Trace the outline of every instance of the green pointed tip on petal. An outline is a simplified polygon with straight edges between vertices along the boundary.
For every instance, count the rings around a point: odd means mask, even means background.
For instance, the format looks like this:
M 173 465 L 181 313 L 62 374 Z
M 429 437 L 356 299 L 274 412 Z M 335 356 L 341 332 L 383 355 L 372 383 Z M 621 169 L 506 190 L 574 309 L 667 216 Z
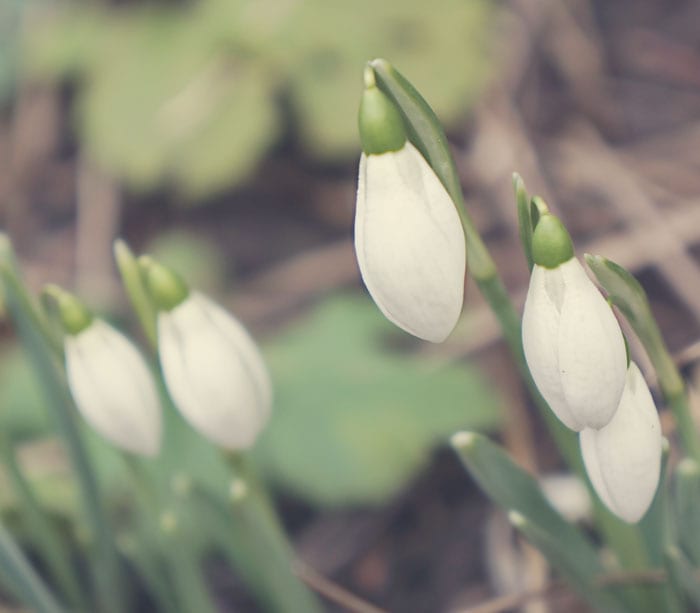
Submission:
M 367 64 L 364 74 L 364 80 L 365 88 L 361 99 L 358 120 L 359 130 L 363 151 L 368 155 L 385 153 L 402 149 L 406 141 L 406 132 L 403 119 L 400 112 L 394 103 L 377 87 L 374 72 L 371 66 Z
M 679 463 L 677 467 L 678 473 L 684 476 L 689 477 L 696 477 L 700 476 L 700 464 L 696 461 L 690 458 L 683 458 Z
M 547 213 L 541 216 L 533 232 L 532 243 L 533 257 L 535 264 L 551 269 L 556 268 L 574 256 L 574 249 L 570 235 L 560 220 L 553 215 Z
M 0 261 L 7 262 L 5 261 L 12 262 L 14 259 L 14 252 L 11 241 L 8 235 L 4 232 L 0 232 Z
M 126 242 L 123 239 L 119 238 L 114 241 L 113 246 L 113 251 L 115 259 L 120 269 L 123 263 L 128 262 L 135 260 L 135 257 L 132 251 Z
M 520 528 L 524 526 L 528 523 L 527 519 L 522 514 L 517 511 L 512 510 L 507 513 L 509 522 L 516 528 Z
M 531 205 L 534 211 L 538 216 L 540 218 L 549 213 L 549 208 L 544 199 L 539 196 L 533 196 L 531 200 Z
M 459 450 L 463 450 L 467 449 L 475 444 L 477 439 L 473 432 L 465 431 L 459 431 L 450 437 L 450 443 L 455 449 Z
M 94 317 L 87 307 L 74 295 L 55 285 L 48 285 L 43 289 L 44 294 L 53 301 L 57 309 L 62 324 L 66 332 L 71 335 L 76 335 L 88 328 L 93 321 Z
M 182 278 L 173 271 L 156 261 L 151 256 L 143 255 L 138 260 L 144 279 L 146 287 L 155 305 L 158 310 L 169 311 L 181 304 L 189 296 L 189 290 Z

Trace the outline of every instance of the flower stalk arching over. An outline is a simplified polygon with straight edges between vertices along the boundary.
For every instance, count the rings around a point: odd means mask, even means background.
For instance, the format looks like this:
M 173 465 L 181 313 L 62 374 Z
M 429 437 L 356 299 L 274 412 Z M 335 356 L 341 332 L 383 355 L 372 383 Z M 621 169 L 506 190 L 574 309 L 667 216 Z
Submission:
M 660 422 L 651 394 L 637 365 L 631 361 L 627 372 L 625 387 L 616 412 L 609 424 L 598 430 L 588 428 L 581 431 L 579 437 L 583 460 L 591 482 L 599 497 L 613 513 L 628 523 L 635 523 L 641 519 L 650 506 L 659 483 L 662 449 L 662 440 Z
M 69 387 L 77 408 L 85 419 L 97 432 L 116 446 L 126 451 L 149 457 L 155 456 L 159 451 L 161 439 L 161 406 L 153 377 L 145 360 L 137 348 L 121 333 L 101 319 L 93 319 L 86 327 L 75 334 L 67 334 L 65 338 L 65 363 Z
M 407 141 L 400 151 L 368 156 L 363 153 L 360 163 L 355 224 L 355 249 L 363 280 L 374 301 L 387 318 L 399 327 L 420 338 L 433 342 L 441 342 L 452 332 L 461 313 L 463 300 L 466 259 L 464 235 L 459 217 L 451 198 L 419 151 Z
M 160 310 L 157 321 L 159 354 L 165 382 L 175 405 L 190 424 L 209 440 L 229 450 L 242 450 L 251 448 L 271 414 L 272 388 L 268 371 L 258 348 L 243 326 L 236 319 L 217 304 L 202 294 L 191 291 L 181 303 L 169 310 Z
M 522 321 L 523 348 L 528 365 L 537 387 L 556 415 L 568 427 L 577 431 L 587 428 L 602 428 L 613 418 L 624 388 L 627 362 L 625 345 L 621 330 L 612 310 L 573 254 L 573 247 L 561 222 L 549 214 L 540 220 L 533 236 L 533 251 L 535 259 Z

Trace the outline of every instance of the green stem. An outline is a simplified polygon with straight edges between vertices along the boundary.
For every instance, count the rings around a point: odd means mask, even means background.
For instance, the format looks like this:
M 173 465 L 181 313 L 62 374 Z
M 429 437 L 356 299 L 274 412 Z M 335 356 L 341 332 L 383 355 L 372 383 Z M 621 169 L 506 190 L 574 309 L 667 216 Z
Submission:
M 0 454 L 5 464 L 11 483 L 22 506 L 23 515 L 34 538 L 36 545 L 54 580 L 68 600 L 80 610 L 87 610 L 88 606 L 81 587 L 74 570 L 74 566 L 55 528 L 50 521 L 40 504 L 31 485 L 25 476 L 17 461 L 16 455 L 5 435 L 0 432 Z
M 232 492 L 232 507 L 234 518 L 244 525 L 251 538 L 253 546 L 257 546 L 258 554 L 247 561 L 257 566 L 253 571 L 262 581 L 258 584 L 264 591 L 262 595 L 270 610 L 282 613 L 294 613 L 300 611 L 307 613 L 318 613 L 322 610 L 317 598 L 298 578 L 294 572 L 294 553 L 267 493 L 258 479 L 244 454 L 240 453 L 232 455 L 232 462 L 235 476 L 234 487 L 239 485 L 238 492 Z
M 32 568 L 30 564 L 8 532 L 0 524 L 0 570 L 7 580 L 12 589 L 31 610 L 40 613 L 64 613 L 64 609 L 59 605 L 54 596 Z
M 168 570 L 180 610 L 184 613 L 216 613 L 216 608 L 212 601 L 203 575 L 201 566 L 189 543 L 185 542 L 185 538 L 180 529 L 179 520 L 173 512 L 166 512 L 162 515 L 161 528 L 165 540 L 164 548 L 168 561 Z
M 160 505 L 153 481 L 147 473 L 141 460 L 128 453 L 123 453 L 122 456 L 128 470 L 138 509 L 137 529 L 139 536 L 139 543 L 128 541 L 125 548 L 126 554 L 139 572 L 151 593 L 159 604 L 161 611 L 178 611 L 179 607 L 163 568 L 159 563 L 146 549 L 143 545 L 144 539 L 152 539 L 153 535 L 159 532 Z M 168 566 L 172 561 L 168 560 Z
M 164 575 L 160 566 L 151 553 L 142 544 L 142 537 L 151 538 L 154 532 L 150 529 L 147 534 L 138 534 L 138 542 L 129 536 L 120 541 L 120 551 L 134 567 L 158 606 L 158 611 L 165 613 L 177 613 L 181 610 L 175 598 L 175 593 Z
M 18 274 L 8 257 L 3 257 L 0 266 L 0 273 L 7 307 L 16 325 L 44 389 L 47 402 L 54 417 L 57 429 L 65 444 L 80 487 L 85 515 L 91 535 L 95 542 L 96 563 L 92 565 L 93 576 L 101 608 L 112 613 L 124 612 L 124 589 L 119 562 L 109 526 L 100 499 L 98 485 L 74 417 L 75 409 L 58 366 L 54 360 L 49 342 L 44 335 L 33 306 L 19 279 Z

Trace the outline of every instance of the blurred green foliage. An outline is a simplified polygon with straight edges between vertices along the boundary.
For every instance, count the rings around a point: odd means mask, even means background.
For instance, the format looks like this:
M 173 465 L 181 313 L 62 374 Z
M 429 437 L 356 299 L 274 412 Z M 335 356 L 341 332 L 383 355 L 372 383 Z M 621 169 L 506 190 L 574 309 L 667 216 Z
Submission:
M 19 38 L 22 4 L 22 0 L 3 0 L 0 4 L 0 105 L 4 104 L 11 96 L 14 90 L 18 66 Z
M 422 90 L 430 92 L 430 103 L 447 125 L 463 114 L 483 86 L 489 71 L 487 51 L 493 8 L 488 0 L 445 0 L 436 6 L 419 0 L 380 2 L 367 0 L 345 3 L 316 0 L 201 0 L 192 3 L 144 6 L 140 3 L 107 7 L 63 3 L 39 14 L 25 29 L 24 61 L 28 76 L 58 78 L 73 77 L 80 83 L 77 110 L 77 122 L 81 139 L 94 159 L 136 188 L 148 189 L 170 180 L 189 196 L 199 197 L 244 180 L 286 129 L 296 136 L 312 155 L 334 160 L 358 152 L 356 117 L 364 61 L 386 55 Z
M 276 483 L 315 503 L 329 505 L 382 503 L 393 495 L 426 464 L 435 445 L 441 443 L 456 430 L 467 427 L 483 431 L 495 428 L 500 420 L 499 402 L 476 371 L 464 365 L 441 365 L 392 349 L 387 340 L 403 337 L 365 298 L 343 296 L 330 299 L 309 316 L 265 348 L 275 384 L 276 396 L 274 417 L 255 448 L 256 461 L 266 475 Z

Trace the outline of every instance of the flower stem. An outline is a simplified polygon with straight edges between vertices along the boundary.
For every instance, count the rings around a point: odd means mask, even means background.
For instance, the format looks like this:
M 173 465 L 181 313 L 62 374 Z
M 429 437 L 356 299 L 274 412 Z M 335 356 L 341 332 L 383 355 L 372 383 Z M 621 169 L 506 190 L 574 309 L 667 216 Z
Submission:
M 183 533 L 178 515 L 171 511 L 165 511 L 161 516 L 160 528 L 164 542 L 163 546 L 164 552 L 168 559 L 168 572 L 180 610 L 186 613 L 216 613 L 217 610 L 210 596 L 197 555 Z
M 235 477 L 232 487 L 231 497 L 234 520 L 238 520 L 250 535 L 254 547 L 258 549 L 258 554 L 247 561 L 258 566 L 253 571 L 262 580 L 258 587 L 260 595 L 264 596 L 270 608 L 281 613 L 294 613 L 301 610 L 307 613 L 318 613 L 322 610 L 316 596 L 298 578 L 294 572 L 294 553 L 267 493 L 255 474 L 244 453 L 238 453 L 231 456 Z

